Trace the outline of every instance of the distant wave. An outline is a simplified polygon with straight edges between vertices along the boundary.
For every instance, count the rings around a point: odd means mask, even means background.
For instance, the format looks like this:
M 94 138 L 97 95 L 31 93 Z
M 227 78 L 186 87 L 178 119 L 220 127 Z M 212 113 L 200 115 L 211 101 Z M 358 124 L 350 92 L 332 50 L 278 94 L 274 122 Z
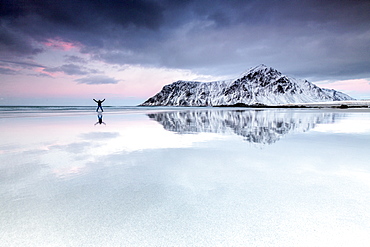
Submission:
M 17 112 L 30 112 L 51 111 L 95 111 L 97 106 L 93 105 L 91 106 L 0 106 L 0 111 L 4 112 L 8 111 Z M 104 109 L 117 110 L 122 110 L 135 108 L 137 107 L 123 106 L 103 106 Z
M 1 117 L 6 118 L 13 118 L 36 117 L 42 117 L 65 116 L 72 116 L 85 115 L 96 114 L 96 106 L 92 105 L 93 106 L 0 106 Z M 137 111 L 138 107 L 114 106 L 103 106 L 104 110 L 103 114 L 110 113 L 122 113 L 132 111 Z
M 0 106 L 0 111 L 31 111 L 50 110 L 89 110 L 94 109 L 94 106 Z

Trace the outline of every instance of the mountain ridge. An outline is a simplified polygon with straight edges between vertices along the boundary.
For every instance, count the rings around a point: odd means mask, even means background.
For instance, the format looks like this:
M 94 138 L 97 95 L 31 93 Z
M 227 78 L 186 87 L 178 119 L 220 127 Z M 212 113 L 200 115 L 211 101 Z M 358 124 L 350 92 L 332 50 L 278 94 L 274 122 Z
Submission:
M 271 67 L 261 64 L 248 70 L 243 73 L 236 79 L 208 82 L 186 81 L 180 80 L 164 86 L 161 91 L 141 104 L 141 106 L 211 106 L 246 105 L 261 105 L 274 106 L 284 104 L 334 101 L 351 100 L 355 99 L 341 92 L 331 89 L 327 89 L 321 88 L 306 80 L 302 80 L 289 77 Z

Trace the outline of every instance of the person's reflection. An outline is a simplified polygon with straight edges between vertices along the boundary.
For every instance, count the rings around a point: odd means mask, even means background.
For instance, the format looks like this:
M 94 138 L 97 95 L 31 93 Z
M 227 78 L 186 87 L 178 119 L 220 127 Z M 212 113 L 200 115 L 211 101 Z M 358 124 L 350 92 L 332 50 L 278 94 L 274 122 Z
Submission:
M 101 125 L 102 124 L 106 125 L 105 121 L 104 123 L 103 120 L 103 115 L 102 114 L 98 114 L 97 116 L 98 118 L 98 122 L 95 123 L 94 126 L 98 124 Z

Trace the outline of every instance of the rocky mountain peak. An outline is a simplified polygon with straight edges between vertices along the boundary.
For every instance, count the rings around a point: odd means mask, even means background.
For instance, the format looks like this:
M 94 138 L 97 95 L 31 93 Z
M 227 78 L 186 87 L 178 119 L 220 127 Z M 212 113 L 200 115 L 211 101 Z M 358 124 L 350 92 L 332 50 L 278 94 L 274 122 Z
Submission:
M 239 76 L 242 77 L 249 75 L 257 74 L 262 75 L 273 75 L 273 74 L 282 76 L 281 72 L 280 72 L 275 69 L 271 67 L 269 67 L 264 64 L 260 64 L 260 65 L 251 68 L 247 70 Z
M 323 89 L 307 81 L 294 79 L 284 75 L 275 69 L 262 64 L 245 71 L 238 79 L 227 81 L 204 82 L 184 81 L 178 81 L 168 85 L 164 86 L 160 92 L 146 101 L 141 105 L 184 106 L 208 106 L 231 105 L 243 104 L 246 105 L 274 105 L 292 103 L 304 103 L 329 101 L 352 100 L 353 98 L 340 92 Z

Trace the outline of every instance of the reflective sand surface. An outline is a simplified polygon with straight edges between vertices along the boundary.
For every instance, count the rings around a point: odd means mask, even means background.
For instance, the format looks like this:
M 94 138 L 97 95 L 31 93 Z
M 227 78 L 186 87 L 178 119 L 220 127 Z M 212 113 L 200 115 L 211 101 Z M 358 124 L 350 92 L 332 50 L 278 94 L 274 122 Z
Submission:
M 0 146 L 0 246 L 370 246 L 370 111 L 366 109 L 357 110 L 283 109 L 159 108 L 108 108 L 102 116 L 98 116 L 89 109 L 2 109 L 0 123 L 2 127 Z

